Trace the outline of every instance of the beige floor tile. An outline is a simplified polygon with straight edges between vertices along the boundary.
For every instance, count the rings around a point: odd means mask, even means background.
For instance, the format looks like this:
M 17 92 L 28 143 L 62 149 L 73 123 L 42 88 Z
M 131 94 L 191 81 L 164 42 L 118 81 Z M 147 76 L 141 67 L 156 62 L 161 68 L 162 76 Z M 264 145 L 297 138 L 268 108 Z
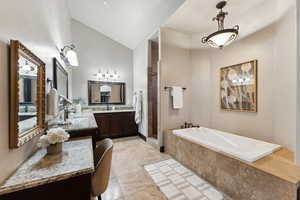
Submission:
M 148 174 L 146 174 L 145 170 L 142 169 L 137 171 L 129 173 L 128 173 L 118 177 L 121 188 L 124 195 L 130 195 L 144 188 L 155 186 L 154 182 L 152 180 Z
M 125 160 L 121 158 L 119 159 L 117 158 L 113 158 L 112 164 L 112 168 L 114 172 L 115 176 L 119 177 L 120 176 L 130 173 L 137 172 L 135 171 L 139 171 L 144 168 L 143 167 L 143 166 L 139 164 L 139 163 L 134 160 Z M 124 156 L 126 156 L 125 154 Z
M 160 200 L 164 200 L 165 196 L 160 192 L 158 188 L 154 183 L 149 175 L 144 169 L 144 165 L 158 162 L 162 160 L 170 159 L 170 156 L 161 153 L 148 144 L 138 137 L 133 137 L 131 138 L 125 138 L 117 139 L 113 140 L 114 144 L 111 178 L 112 183 L 109 183 L 111 187 L 107 193 L 103 195 L 103 200 Z M 121 195 L 114 195 L 110 193 L 115 190 L 117 194 L 121 193 Z
M 111 178 L 107 189 L 102 195 L 102 200 L 117 200 L 123 197 L 123 196 L 119 182 L 117 178 L 115 177 L 116 178 Z
M 160 192 L 158 188 L 154 186 L 152 187 L 148 187 L 138 191 L 131 195 L 127 196 L 125 196 L 125 200 L 166 200 L 166 197 L 162 194 L 164 193 Z

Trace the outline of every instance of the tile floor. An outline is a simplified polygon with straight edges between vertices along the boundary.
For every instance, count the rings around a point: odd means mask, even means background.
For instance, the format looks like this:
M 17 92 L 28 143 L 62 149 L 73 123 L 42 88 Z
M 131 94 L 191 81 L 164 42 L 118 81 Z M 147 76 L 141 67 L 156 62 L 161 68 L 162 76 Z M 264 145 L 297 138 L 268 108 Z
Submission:
M 110 181 L 108 188 L 102 196 L 102 200 L 167 200 L 168 198 L 160 191 L 170 191 L 169 194 L 176 192 L 172 186 L 159 188 L 154 181 L 164 180 L 162 179 L 165 177 L 156 176 L 153 180 L 144 167 L 144 166 L 162 161 L 171 159 L 171 157 L 165 154 L 160 153 L 150 145 L 146 143 L 138 137 L 134 137 L 132 138 L 118 139 L 114 140 L 114 145 L 112 167 Z M 182 183 L 174 177 L 169 174 L 169 178 L 174 181 L 184 194 L 189 195 L 194 195 L 195 193 L 194 189 L 190 187 L 186 187 L 185 183 Z M 168 175 L 169 171 L 168 166 L 160 168 L 160 170 Z M 191 177 L 188 179 L 191 183 L 195 183 L 200 180 Z M 179 167 L 176 172 L 181 173 L 185 170 Z M 207 189 L 207 194 L 211 193 L 213 192 Z M 180 200 L 180 194 L 177 199 Z M 163 181 L 160 183 L 163 184 Z

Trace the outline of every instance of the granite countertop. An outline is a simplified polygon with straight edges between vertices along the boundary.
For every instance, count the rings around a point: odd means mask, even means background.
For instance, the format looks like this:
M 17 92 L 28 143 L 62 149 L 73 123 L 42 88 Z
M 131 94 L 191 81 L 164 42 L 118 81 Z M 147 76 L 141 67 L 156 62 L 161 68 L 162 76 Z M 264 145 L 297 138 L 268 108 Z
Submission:
M 132 109 L 126 109 L 118 110 L 120 109 L 112 110 L 102 110 L 86 109 L 80 114 L 74 114 L 73 119 L 69 120 L 72 122 L 70 124 L 62 125 L 57 125 L 57 123 L 55 121 L 51 123 L 48 128 L 60 127 L 64 129 L 68 132 L 89 130 L 98 129 L 98 126 L 94 116 L 94 114 L 109 113 L 115 113 L 130 112 L 134 112 L 134 110 Z
M 64 129 L 68 132 L 77 131 L 90 130 L 94 129 L 98 129 L 98 126 L 94 116 L 93 113 L 89 112 L 86 113 L 77 114 L 76 113 L 71 121 L 72 123 L 64 125 L 58 125 L 55 123 L 52 124 L 54 125 L 49 125 L 49 128 L 60 127 Z
M 72 120 L 72 124 L 67 125 L 64 127 L 63 128 L 67 131 L 80 131 L 85 130 L 98 129 L 98 126 L 94 116 L 93 113 L 88 112 L 88 113 L 75 114 L 73 119 Z
M 130 112 L 134 112 L 134 107 L 130 105 L 120 105 L 122 106 L 114 105 L 115 106 L 110 105 L 109 108 L 111 109 L 107 110 L 107 106 L 89 106 L 83 107 L 83 112 L 87 112 L 96 114 L 99 113 L 113 113 Z
M 114 113 L 129 112 L 134 112 L 134 110 L 132 109 L 128 109 L 124 110 L 99 110 L 91 111 L 95 114 L 100 113 L 98 114 L 103 113 Z
M 58 155 L 51 155 L 53 156 L 46 155 L 46 149 L 42 149 L 38 151 L 27 160 L 17 169 L 15 173 L 6 180 L 0 187 L 0 195 L 9 193 L 42 185 L 58 181 L 85 174 L 92 173 L 94 170 L 93 151 L 92 142 L 91 138 L 70 141 L 63 144 L 63 152 Z

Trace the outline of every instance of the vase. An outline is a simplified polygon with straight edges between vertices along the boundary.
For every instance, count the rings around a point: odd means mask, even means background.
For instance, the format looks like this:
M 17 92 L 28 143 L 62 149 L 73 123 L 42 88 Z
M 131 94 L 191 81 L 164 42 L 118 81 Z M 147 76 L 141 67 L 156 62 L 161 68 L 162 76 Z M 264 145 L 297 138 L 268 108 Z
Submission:
M 52 144 L 47 147 L 47 154 L 50 155 L 60 154 L 62 151 L 62 147 L 63 143 L 58 143 L 56 144 Z

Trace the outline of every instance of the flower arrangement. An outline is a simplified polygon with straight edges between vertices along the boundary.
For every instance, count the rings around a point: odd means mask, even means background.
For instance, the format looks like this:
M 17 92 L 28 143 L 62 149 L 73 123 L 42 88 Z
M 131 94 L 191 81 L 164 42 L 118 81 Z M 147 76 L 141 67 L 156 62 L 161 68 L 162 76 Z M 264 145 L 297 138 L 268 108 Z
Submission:
M 52 145 L 59 144 L 60 144 L 68 140 L 70 136 L 64 129 L 60 128 L 53 128 L 49 130 L 48 130 L 46 135 L 41 136 L 37 144 L 39 146 L 37 147 L 46 148 Z

